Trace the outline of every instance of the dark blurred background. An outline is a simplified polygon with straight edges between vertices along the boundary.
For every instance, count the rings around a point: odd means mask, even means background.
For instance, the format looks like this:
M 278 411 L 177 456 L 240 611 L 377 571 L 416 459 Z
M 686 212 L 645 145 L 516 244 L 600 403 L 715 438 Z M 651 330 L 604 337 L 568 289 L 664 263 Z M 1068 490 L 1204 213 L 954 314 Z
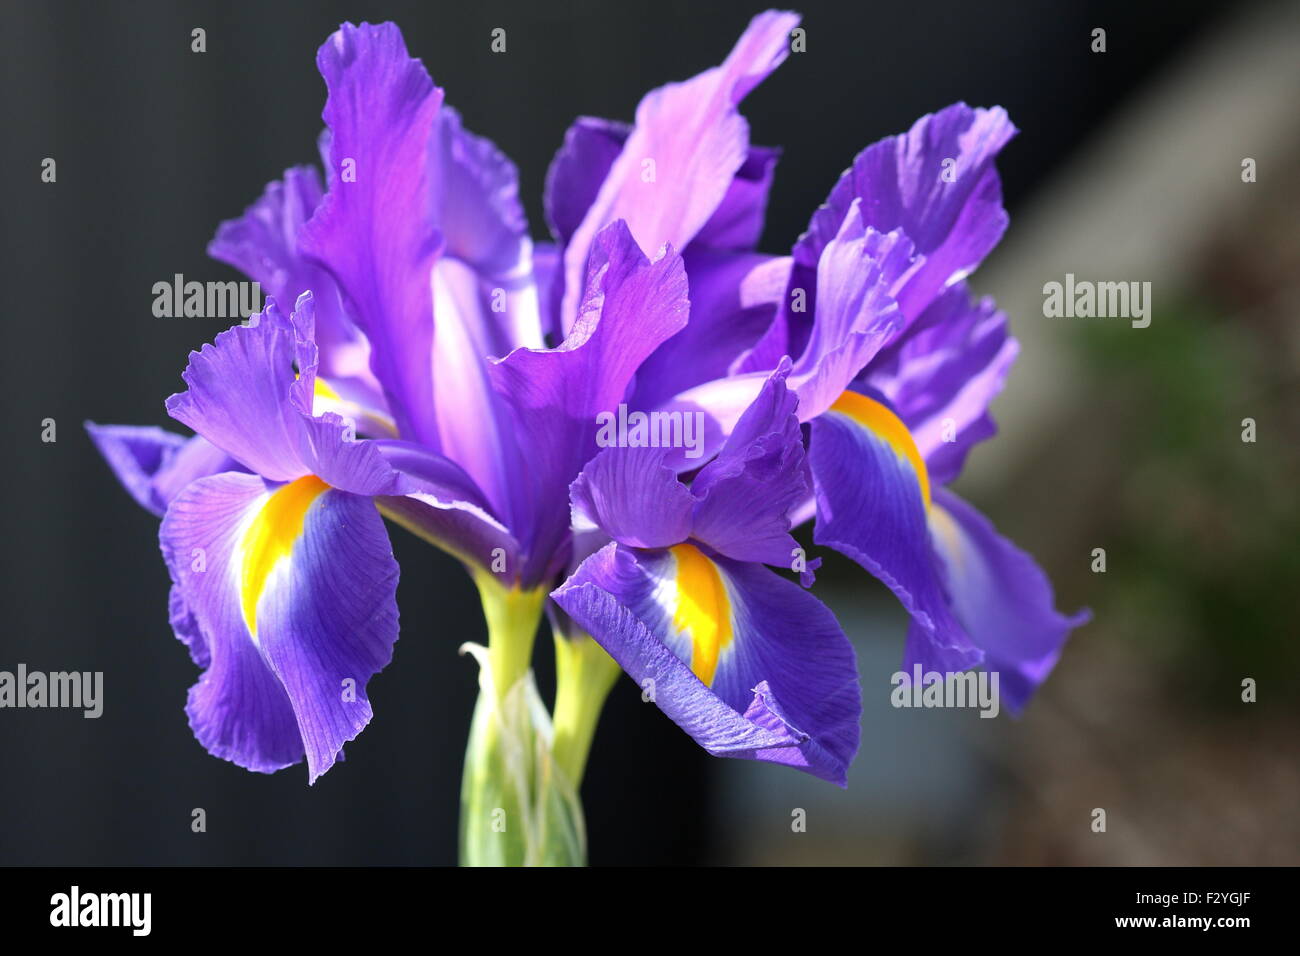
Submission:
M 784 252 L 860 148 L 955 100 L 1006 107 L 1022 132 L 998 162 L 1012 223 L 1006 242 L 972 284 L 999 297 L 1025 347 L 997 412 L 1004 434 L 975 453 L 959 488 L 1045 565 L 1064 609 L 1092 606 L 1095 622 L 1075 635 L 1052 679 L 1021 721 L 889 708 L 888 677 L 900 660 L 906 621 L 874 580 L 833 560 L 819 583 L 860 650 L 866 706 L 863 747 L 846 793 L 780 768 L 709 759 L 622 679 L 598 731 L 585 789 L 592 863 L 1239 863 L 1299 861 L 1295 616 L 1298 573 L 1296 267 L 1300 262 L 1297 96 L 1294 5 L 932 2 L 900 4 L 801 3 L 808 51 L 792 57 L 744 103 L 755 143 L 783 145 L 763 248 Z M 0 668 L 104 671 L 105 714 L 94 721 L 75 711 L 0 710 L 0 864 L 421 864 L 454 862 L 460 764 L 476 687 L 475 667 L 455 647 L 485 637 L 473 587 L 452 561 L 396 529 L 402 633 L 393 664 L 369 685 L 377 716 L 340 764 L 310 789 L 303 766 L 262 777 L 209 757 L 190 735 L 182 708 L 197 672 L 166 624 L 167 576 L 156 548 L 157 521 L 124 495 L 81 431 L 81 421 L 170 425 L 161 402 L 179 387 L 186 354 L 222 329 L 220 320 L 154 318 L 152 284 L 178 273 L 201 281 L 235 277 L 203 252 L 219 221 L 236 216 L 287 166 L 313 161 L 324 96 L 314 52 L 341 20 L 394 20 L 468 125 L 516 160 L 534 238 L 546 238 L 540 203 L 547 164 L 577 114 L 630 119 L 643 92 L 719 63 L 759 4 L 549 2 L 87 3 L 5 1 L 0 36 L 0 233 L 3 237 L 3 431 Z M 1155 281 L 1153 326 L 1043 319 L 1041 285 L 1070 271 L 1094 278 Z M 1240 157 L 1259 158 L 1259 182 L 1240 183 Z M 1090 832 L 1092 808 L 1108 808 L 1108 834 Z M 1259 680 L 1259 703 L 1240 702 L 1242 678 Z M 1108 549 L 1107 574 L 1089 572 L 1093 547 Z M 1258 443 L 1239 441 L 1244 416 L 1258 420 Z M 808 809 L 808 833 L 790 833 L 794 807 Z M 492 28 L 507 29 L 507 53 L 489 51 Z M 57 184 L 39 181 L 44 157 L 57 159 Z M 207 30 L 207 53 L 190 52 L 192 28 Z M 190 832 L 194 807 L 207 810 L 208 833 Z M 1092 28 L 1107 30 L 1107 52 L 1090 52 Z M 57 420 L 57 443 L 41 443 L 44 418 Z M 537 657 L 545 694 L 549 637 Z

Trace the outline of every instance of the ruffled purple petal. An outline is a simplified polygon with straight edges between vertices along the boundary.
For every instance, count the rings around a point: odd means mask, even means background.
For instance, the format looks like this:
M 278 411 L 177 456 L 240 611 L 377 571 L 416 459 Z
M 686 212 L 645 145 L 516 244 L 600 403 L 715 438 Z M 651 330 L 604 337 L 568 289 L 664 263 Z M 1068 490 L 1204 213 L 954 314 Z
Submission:
M 1033 558 L 996 532 L 989 520 L 952 493 L 937 489 L 929 520 L 937 553 L 943 561 L 947 586 L 954 610 L 976 646 L 984 652 L 984 669 L 999 673 L 999 694 L 1013 712 L 1019 712 L 1054 667 L 1070 631 L 1087 623 L 1091 616 L 1087 610 L 1066 617 L 1055 610 L 1052 584 Z M 929 664 L 924 655 L 924 641 L 913 652 L 924 666 Z
M 795 364 L 791 379 L 799 394 L 800 418 L 806 422 L 820 414 L 833 403 L 871 359 L 903 329 L 902 317 L 892 293 L 914 264 L 911 243 L 898 232 L 883 234 L 863 226 L 856 206 L 849 213 L 839 234 L 824 250 L 818 272 L 816 319 L 806 349 Z
M 677 479 L 675 470 L 664 464 L 665 451 L 659 447 L 606 448 L 588 463 L 570 488 L 574 525 L 579 528 L 586 524 L 598 527 L 612 540 L 638 548 L 666 547 L 683 542 L 690 535 L 695 499 L 690 490 Z
M 919 119 L 907 133 L 881 140 L 860 153 L 813 216 L 808 229 L 795 246 L 794 255 L 798 266 L 815 270 L 825 247 L 835 238 L 852 204 L 860 199 L 865 224 L 883 233 L 902 229 L 925 262 L 897 296 L 904 315 L 913 321 L 941 290 L 970 274 L 1000 239 L 1008 223 L 993 159 L 1017 131 L 1002 108 L 977 109 L 958 103 Z
M 372 716 L 365 685 L 390 659 L 398 631 L 395 597 L 398 573 L 382 522 L 370 500 L 316 484 L 287 513 L 269 504 L 277 495 L 294 494 L 296 486 L 269 486 L 256 476 L 224 474 L 194 482 L 171 505 L 159 531 L 162 548 L 183 606 L 180 614 L 173 600 L 173 617 L 186 625 L 178 634 L 199 660 L 206 654 L 207 669 L 191 691 L 187 711 L 196 737 L 213 754 L 252 770 L 270 772 L 306 758 L 311 782 L 331 767 L 346 742 L 356 737 Z M 268 546 L 251 529 L 266 522 L 276 529 L 272 539 L 285 550 L 273 561 L 258 560 Z M 250 619 L 248 597 L 250 586 L 255 596 Z M 196 653 L 196 635 L 202 638 L 203 655 Z
M 785 387 L 791 364 L 786 359 L 764 385 L 759 395 L 742 416 L 718 456 L 701 470 L 690 488 L 696 500 L 691 536 L 721 554 L 737 560 L 789 567 L 798 543 L 789 535 L 791 510 L 807 496 L 802 436 L 796 411 L 797 397 Z
M 809 453 L 818 508 L 813 540 L 853 559 L 889 587 L 916 621 L 936 667 L 945 671 L 962 671 L 979 662 L 981 655 L 949 607 L 927 525 L 930 492 L 924 465 L 904 426 L 884 404 L 856 393 L 847 393 L 844 400 L 812 422 Z
M 490 368 L 494 385 L 513 407 L 516 432 L 526 444 L 531 505 L 523 543 L 530 556 L 529 578 L 551 563 L 567 535 L 569 526 L 568 487 L 596 451 L 597 413 L 616 410 L 637 368 L 652 351 L 685 324 L 687 313 L 687 282 L 680 257 L 670 250 L 653 262 L 647 260 L 621 221 L 605 229 L 593 244 L 586 298 L 577 322 L 561 347 L 549 350 L 517 350 Z
M 785 59 L 789 52 L 789 33 L 798 22 L 797 15 L 770 11 L 755 17 L 724 63 L 685 82 L 667 85 L 648 93 L 637 108 L 636 123 L 565 250 L 565 288 L 562 309 L 566 330 L 577 315 L 588 254 L 596 234 L 613 220 L 624 219 L 643 250 L 652 253 L 666 244 L 683 250 L 725 200 L 737 174 L 750 156 L 748 125 L 736 109 L 741 100 Z
M 431 216 L 445 240 L 445 254 L 461 260 L 492 285 L 514 285 L 527 280 L 531 248 L 526 218 L 518 194 L 518 173 L 513 163 L 489 140 L 464 129 L 458 112 L 446 105 L 440 111 L 429 148 L 429 182 L 431 189 Z M 509 341 L 507 347 L 494 350 L 501 355 L 515 345 L 532 343 Z
M 405 490 L 400 477 L 370 441 L 356 441 L 353 427 L 335 412 L 313 418 L 317 356 L 313 335 L 313 296 L 304 292 L 291 319 L 284 316 L 272 299 L 253 325 L 232 327 L 192 356 L 183 377 L 189 388 L 167 399 L 168 412 L 260 476 L 273 481 L 289 481 L 311 474 L 340 489 L 362 495 L 399 494 Z M 302 372 L 295 376 L 295 362 Z
M 120 482 L 136 502 L 160 518 L 170 501 L 191 481 L 217 473 L 244 470 L 235 460 L 200 436 L 185 437 L 154 426 L 101 425 L 87 421 L 85 427 L 92 440 Z
M 839 235 L 824 249 L 818 274 L 817 319 L 789 376 L 789 385 L 799 396 L 798 413 L 800 421 L 808 422 L 831 406 L 875 356 L 904 330 L 904 319 L 892 294 L 916 266 L 910 242 L 901 233 L 881 234 L 863 225 L 856 202 L 846 217 Z M 661 410 L 686 414 L 701 412 L 705 417 L 705 451 L 714 454 L 762 388 L 770 372 L 789 354 L 788 327 L 780 320 L 791 313 L 784 307 L 761 342 L 733 363 L 734 373 L 690 388 L 661 404 Z
M 808 593 L 760 566 L 711 557 L 687 544 L 669 551 L 638 552 L 613 543 L 586 560 L 552 596 L 652 697 L 657 706 L 712 755 L 783 763 L 843 786 L 858 744 L 861 707 L 855 660 L 851 647 L 831 613 Z M 700 572 L 711 592 L 701 604 Z M 714 649 L 701 651 L 696 645 L 711 642 Z
M 442 243 L 430 210 L 429 145 L 443 97 L 420 62 L 409 56 L 398 27 L 390 24 L 344 24 L 320 49 L 316 61 L 330 93 L 323 115 L 329 130 L 329 190 L 318 210 L 303 231 L 302 249 L 328 267 L 344 292 L 351 315 L 371 344 L 371 369 L 383 386 L 401 437 L 437 447 L 430 357 L 433 341 L 430 271 Z
M 874 360 L 862 379 L 863 384 L 882 393 L 898 411 L 924 457 L 932 480 L 943 485 L 957 477 L 971 447 L 997 432 L 988 407 L 999 393 L 1018 352 L 1018 342 L 1008 334 L 1007 319 L 988 298 L 973 303 L 964 283 L 944 291 L 902 338 Z
M 274 481 L 289 481 L 311 472 L 299 456 L 300 415 L 289 405 L 290 391 L 295 382 L 294 363 L 297 356 L 297 338 L 290 323 L 272 299 L 251 326 L 233 326 L 197 352 L 191 352 L 183 377 L 188 390 L 170 396 L 165 403 L 169 414 L 198 433 L 252 471 Z M 310 402 L 310 383 L 305 401 Z

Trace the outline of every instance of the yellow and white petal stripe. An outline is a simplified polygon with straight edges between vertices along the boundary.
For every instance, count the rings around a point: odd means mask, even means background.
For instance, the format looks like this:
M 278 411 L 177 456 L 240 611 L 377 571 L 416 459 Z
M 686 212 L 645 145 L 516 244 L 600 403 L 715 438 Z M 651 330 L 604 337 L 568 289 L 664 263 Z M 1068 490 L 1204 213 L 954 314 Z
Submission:
M 931 501 L 930 482 L 927 467 L 914 438 L 905 423 L 886 405 L 870 397 L 854 391 L 844 391 L 827 412 L 843 416 L 885 441 L 898 457 L 911 465 L 921 491 L 922 499 L 928 509 Z
M 589 557 L 551 597 L 612 656 L 664 712 L 712 754 L 784 763 L 840 783 L 857 744 L 860 701 L 852 650 L 831 613 L 808 592 L 760 564 L 716 557 L 691 542 L 666 549 L 636 549 L 612 543 Z
M 313 415 L 318 417 L 328 412 L 336 413 L 345 419 L 356 423 L 357 430 L 367 436 L 394 438 L 398 437 L 397 426 L 391 417 L 383 412 L 342 396 L 335 387 L 318 374 L 315 378 L 313 390 Z
M 935 523 L 942 534 L 946 529 L 941 518 L 933 520 L 930 481 L 925 463 L 906 425 L 883 403 L 855 392 L 844 392 L 828 411 L 812 421 L 808 458 L 812 471 L 818 508 L 813 540 L 853 559 L 892 590 L 916 622 L 933 652 L 928 659 L 944 670 L 960 671 L 980 661 L 980 655 L 954 613 L 943 583 L 941 567 L 932 542 Z
M 690 650 L 689 662 L 693 673 L 707 686 L 712 685 L 721 655 L 731 646 L 733 638 L 731 602 L 718 567 L 693 544 L 685 543 L 670 548 L 677 569 L 673 583 L 672 624 L 678 635 L 689 642 Z
M 372 499 L 333 488 L 312 474 L 275 486 L 252 474 L 226 473 L 192 482 L 169 506 L 159 537 L 179 597 L 205 641 L 210 664 L 191 691 L 187 711 L 196 736 L 213 754 L 264 773 L 306 758 L 313 781 L 333 763 L 346 741 L 354 739 L 371 717 L 366 681 L 389 661 L 398 632 L 396 593 L 398 570 L 382 520 Z
M 257 607 L 272 573 L 280 563 L 289 559 L 295 545 L 302 536 L 307 513 L 312 505 L 330 486 L 314 475 L 308 475 L 282 486 L 269 494 L 248 523 L 235 553 L 241 611 L 250 635 L 256 640 L 257 630 Z

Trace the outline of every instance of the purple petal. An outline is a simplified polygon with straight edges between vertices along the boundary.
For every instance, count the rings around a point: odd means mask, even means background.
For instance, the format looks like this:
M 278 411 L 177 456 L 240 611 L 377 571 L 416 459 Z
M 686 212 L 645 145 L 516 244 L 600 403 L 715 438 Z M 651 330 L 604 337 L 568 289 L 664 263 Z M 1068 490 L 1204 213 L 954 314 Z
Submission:
M 186 603 L 184 596 L 179 587 L 173 583 L 169 593 L 169 620 L 175 635 L 187 648 L 194 663 L 201 669 L 206 670 L 210 665 L 211 657 L 207 642 L 200 626 Z
M 574 320 L 582 293 L 581 279 L 595 234 L 611 222 L 623 218 L 643 250 L 652 253 L 667 244 L 683 250 L 724 201 L 736 175 L 749 156 L 749 127 L 736 108 L 741 100 L 785 59 L 789 52 L 789 33 L 798 22 L 796 15 L 771 11 L 756 16 L 722 65 L 681 83 L 671 84 L 648 93 L 637 108 L 636 123 L 565 251 L 565 288 L 562 311 L 566 325 Z
M 980 661 L 980 655 L 949 607 L 926 523 L 931 494 L 923 460 L 901 421 L 883 403 L 851 391 L 827 413 L 812 421 L 809 454 L 815 487 L 818 515 L 813 539 L 852 558 L 891 589 L 918 624 L 939 670 L 962 671 Z
M 323 115 L 329 129 L 329 192 L 305 230 L 301 247 L 328 267 L 345 293 L 350 313 L 371 344 L 371 368 L 385 390 L 401 436 L 437 447 L 430 362 L 434 330 L 429 275 L 442 240 L 431 219 L 428 149 L 443 97 L 419 61 L 410 57 L 396 25 L 344 24 L 320 49 L 316 61 L 330 93 Z
M 975 444 L 991 436 L 997 431 L 988 410 L 992 399 L 998 395 L 1018 351 L 1018 342 L 1008 334 L 1007 319 L 988 298 L 972 303 L 964 283 L 944 291 L 903 336 L 873 361 L 862 382 L 882 393 L 896 409 L 914 437 L 934 482 L 945 485 L 959 474 L 966 455 Z
M 313 339 L 313 297 L 305 292 L 292 319 L 284 317 L 272 299 L 254 325 L 233 327 L 192 356 L 183 377 L 189 388 L 167 399 L 168 412 L 251 470 L 272 481 L 289 481 L 312 473 L 334 487 L 362 495 L 402 493 L 400 478 L 370 441 L 355 441 L 350 427 L 334 412 L 312 418 L 317 352 Z M 302 371 L 295 379 L 294 362 Z
M 222 222 L 208 247 L 208 254 L 239 269 L 262 286 L 263 292 L 281 302 L 294 302 L 303 291 L 312 291 L 317 307 L 316 337 L 323 353 L 322 368 L 328 377 L 352 377 L 363 371 L 362 363 L 368 361 L 368 345 L 343 309 L 336 282 L 324 267 L 303 255 L 298 245 L 302 230 L 324 197 L 317 171 L 310 167 L 295 167 L 285 171 L 283 182 L 270 182 L 259 199 L 238 219 Z
M 579 117 L 570 127 L 548 170 L 544 193 L 544 203 L 548 224 L 557 241 L 562 244 L 568 243 L 597 197 L 601 187 L 632 130 L 629 124 L 591 117 Z
M 644 689 L 653 692 L 655 704 L 713 755 L 782 763 L 842 785 L 859 741 L 860 697 L 853 651 L 830 611 L 798 586 L 757 565 L 710 557 L 690 544 L 666 551 L 636 552 L 613 543 L 591 557 L 552 595 L 558 604 L 605 648 Z
M 691 241 L 694 246 L 723 250 L 748 250 L 756 247 L 763 232 L 768 196 L 781 150 L 777 148 L 751 146 L 745 160 L 737 171 L 722 201 Z
M 500 574 L 504 580 L 516 580 L 522 572 L 521 548 L 517 540 L 492 511 L 485 498 L 469 476 L 455 463 L 420 446 L 400 441 L 374 441 L 374 445 L 390 466 L 400 473 L 407 490 L 402 496 L 382 496 L 376 499 L 382 513 L 411 532 L 448 552 L 473 568 Z
M 816 319 L 806 348 L 793 369 L 791 380 L 799 395 L 801 421 L 810 421 L 835 402 L 866 364 L 902 330 L 902 316 L 891 293 L 913 265 L 911 244 L 899 233 L 882 234 L 863 226 L 855 208 L 847 215 L 842 231 L 823 251 L 817 277 Z
M 518 194 L 518 173 L 512 162 L 489 140 L 464 130 L 458 112 L 444 105 L 439 115 L 429 147 L 429 182 L 431 189 L 431 218 L 445 238 L 445 254 L 462 260 L 493 285 L 515 285 L 527 278 L 531 248 L 526 219 Z
M 691 534 L 691 518 L 695 500 L 690 490 L 677 479 L 675 471 L 664 464 L 665 452 L 662 448 L 627 447 L 605 449 L 588 463 L 570 489 L 575 527 L 584 521 L 602 529 L 610 539 L 635 547 L 645 548 L 666 547 L 683 542 Z
M 800 421 L 810 421 L 833 404 L 868 363 L 904 330 L 904 318 L 893 295 L 917 266 L 911 243 L 900 231 L 884 234 L 864 225 L 859 203 L 855 201 L 845 216 L 838 234 L 823 248 L 816 273 L 816 297 L 812 301 L 816 319 L 803 331 L 802 344 L 796 345 L 795 321 L 801 319 L 791 299 L 785 302 L 762 341 L 736 363 L 739 378 L 773 368 L 783 356 L 799 352 L 789 382 L 798 393 Z M 690 390 L 678 398 L 716 411 L 713 416 L 725 434 L 730 424 L 725 414 L 735 408 L 727 395 L 735 390 L 731 384 L 710 384 Z M 794 283 L 798 277 L 792 272 L 790 282 Z
M 161 517 L 170 501 L 191 481 L 221 472 L 243 470 L 231 457 L 200 436 L 185 437 L 154 426 L 100 425 L 87 421 L 85 427 L 92 440 L 128 493 L 144 508 Z
M 694 248 L 683 256 L 689 282 L 690 314 L 687 326 L 658 348 L 639 370 L 632 406 L 649 410 L 696 386 L 726 376 L 734 362 L 761 337 L 773 320 L 775 305 L 770 297 L 773 271 L 779 272 L 789 260 L 754 254 L 741 254 Z
M 595 201 L 600 189 L 634 127 L 617 121 L 580 116 L 566 132 L 565 140 L 548 170 L 544 200 L 547 217 L 552 233 L 560 243 L 567 244 Z M 780 149 L 750 145 L 745 159 L 735 174 L 721 202 L 691 241 L 699 247 L 720 250 L 748 250 L 757 245 L 763 229 L 768 195 Z
M 163 552 L 189 618 L 203 638 L 209 666 L 191 692 L 187 710 L 195 735 L 212 754 L 264 773 L 298 762 L 306 754 L 311 782 L 331 767 L 346 741 L 355 738 L 372 716 L 365 689 L 368 680 L 389 662 L 398 631 L 395 596 L 398 572 L 380 517 L 368 499 L 327 488 L 315 478 L 271 488 L 255 476 L 226 474 L 195 481 L 171 505 L 159 531 Z M 258 538 L 258 527 L 272 528 L 269 538 Z M 179 635 L 194 647 L 192 632 Z
M 166 399 L 167 412 L 233 457 L 248 469 L 274 481 L 290 481 L 310 472 L 298 455 L 299 417 L 289 403 L 290 390 L 295 381 L 293 365 L 297 354 L 297 339 L 290 322 L 271 300 L 252 326 L 236 326 L 218 335 L 214 342 L 191 354 L 183 378 L 189 388 Z M 306 390 L 308 402 L 311 394 L 309 383 Z
M 436 416 L 442 453 L 462 466 L 488 498 L 497 513 L 512 519 L 524 511 L 518 477 L 522 468 L 517 441 L 511 429 L 507 403 L 492 387 L 489 371 L 489 356 L 505 354 L 510 347 L 497 327 L 499 316 L 489 305 L 493 292 L 475 272 L 457 260 L 441 259 L 433 269 L 434 350 L 432 356 Z M 534 338 L 540 344 L 540 330 Z
M 1066 617 L 1055 610 L 1052 585 L 1034 559 L 997 533 L 987 518 L 948 491 L 937 489 L 929 521 L 938 555 L 944 560 L 947 585 L 955 611 L 976 646 L 984 652 L 984 669 L 999 673 L 999 694 L 1014 712 L 1019 712 L 1053 667 L 1071 630 L 1083 625 L 1092 617 L 1086 610 Z M 927 663 L 923 642 L 916 650 L 924 667 Z
M 993 159 L 1017 131 L 1002 108 L 975 109 L 960 102 L 919 119 L 907 133 L 881 140 L 860 153 L 813 216 L 808 229 L 795 246 L 794 255 L 799 266 L 815 269 L 825 247 L 836 235 L 855 200 L 861 200 L 864 223 L 882 233 L 902 229 L 925 262 L 897 297 L 906 318 L 915 319 L 942 289 L 971 273 L 1000 239 L 1009 221 L 1001 203 L 1001 188 Z
M 644 256 L 621 221 L 604 230 L 593 245 L 585 304 L 568 338 L 556 350 L 517 350 L 490 368 L 495 387 L 510 402 L 515 414 L 516 432 L 527 445 L 531 518 L 524 543 L 532 561 L 529 577 L 551 562 L 569 530 L 568 487 L 596 451 L 597 413 L 614 410 L 623 399 L 634 372 L 650 353 L 685 324 L 687 312 L 687 282 L 680 257 L 670 250 L 653 263 Z
M 790 535 L 790 511 L 807 496 L 802 436 L 796 411 L 797 399 L 784 383 L 791 367 L 787 359 L 764 385 L 762 391 L 742 416 L 716 459 L 703 468 L 690 487 L 696 499 L 692 536 L 723 555 L 737 560 L 789 567 L 798 544 Z

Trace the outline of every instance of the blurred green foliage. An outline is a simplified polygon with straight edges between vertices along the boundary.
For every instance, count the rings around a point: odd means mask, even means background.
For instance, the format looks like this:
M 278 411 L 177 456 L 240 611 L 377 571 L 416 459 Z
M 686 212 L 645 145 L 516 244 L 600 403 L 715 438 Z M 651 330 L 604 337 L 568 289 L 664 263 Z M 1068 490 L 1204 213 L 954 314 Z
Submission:
M 1224 692 L 1223 683 L 1250 676 L 1259 681 L 1261 707 L 1296 705 L 1300 596 L 1300 518 L 1295 478 L 1300 474 L 1295 373 L 1285 349 L 1268 346 L 1268 336 L 1203 299 L 1185 299 L 1157 311 L 1149 329 L 1132 330 L 1104 322 L 1081 323 L 1077 341 L 1095 392 L 1103 395 L 1112 444 L 1096 456 L 1108 482 L 1106 527 L 1110 566 L 1102 591 L 1107 602 L 1145 623 L 1139 638 L 1181 659 L 1170 669 L 1174 682 L 1201 701 L 1220 701 L 1225 708 L 1239 703 L 1239 696 Z M 1255 442 L 1243 441 L 1243 419 L 1255 420 Z M 1219 685 L 1218 693 L 1206 693 L 1207 684 Z

